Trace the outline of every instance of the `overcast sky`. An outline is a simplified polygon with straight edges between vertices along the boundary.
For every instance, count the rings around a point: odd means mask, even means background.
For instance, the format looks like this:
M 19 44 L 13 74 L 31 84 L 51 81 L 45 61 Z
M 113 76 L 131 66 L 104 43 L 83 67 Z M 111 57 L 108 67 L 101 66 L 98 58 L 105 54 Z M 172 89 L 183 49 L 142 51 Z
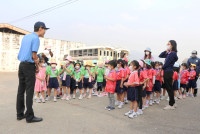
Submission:
M 47 26 L 51 28 L 46 34 L 45 37 L 50 38 L 81 42 L 90 45 L 97 45 L 101 44 L 103 45 L 120 46 L 143 53 L 143 51 L 146 47 L 150 47 L 152 50 L 154 55 L 158 55 L 162 51 L 166 49 L 167 42 L 172 39 L 177 41 L 179 61 L 181 63 L 184 58 L 189 57 L 192 50 L 199 50 L 200 34 L 200 0 L 79 0 L 79 1 L 48 13 L 18 22 L 12 24 L 16 26 L 29 31 L 33 31 L 33 26 L 36 21 L 44 21 Z M 1 0 L 0 17 L 0 23 L 8 23 L 12 21 L 66 1 L 67 0 Z

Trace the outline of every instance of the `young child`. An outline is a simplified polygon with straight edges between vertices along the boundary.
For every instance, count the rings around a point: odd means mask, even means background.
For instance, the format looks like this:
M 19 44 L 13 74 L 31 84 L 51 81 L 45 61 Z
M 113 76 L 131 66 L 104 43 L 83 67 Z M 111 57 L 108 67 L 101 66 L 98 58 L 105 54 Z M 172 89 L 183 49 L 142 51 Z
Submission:
M 195 64 L 191 64 L 190 67 L 189 81 L 188 88 L 189 88 L 189 92 L 188 92 L 187 96 L 190 95 L 192 97 L 194 97 L 194 90 L 196 87 L 196 83 L 195 76 L 196 78 L 196 73 L 195 68 L 196 70 L 196 65 Z
M 143 102 L 147 102 L 146 101 L 146 98 L 145 100 L 146 95 L 143 99 L 143 90 L 145 90 L 146 86 L 146 82 L 148 79 L 147 80 L 147 75 L 145 71 L 143 71 L 144 62 L 140 60 L 137 62 L 139 62 L 139 66 L 140 76 L 139 77 L 140 83 L 138 87 L 138 105 L 139 109 L 137 113 L 137 115 L 142 115 L 143 113 L 142 109 L 143 107 Z M 143 100 L 144 98 L 144 101 Z
M 74 85 L 72 86 L 74 86 L 73 90 L 74 88 L 73 93 L 73 99 L 75 99 L 76 89 L 78 88 L 80 92 L 79 100 L 83 99 L 82 90 L 82 85 L 83 73 L 80 69 L 81 67 L 81 63 L 77 62 L 76 62 L 74 66 L 75 66 L 75 71 L 73 71 L 73 75 L 72 76 L 75 81 Z
M 117 72 L 116 70 L 117 76 L 116 88 L 115 92 L 117 93 L 117 101 L 114 103 L 119 106 L 117 107 L 120 109 L 123 107 L 124 103 L 124 93 L 123 95 L 124 91 L 123 85 L 124 79 L 124 69 L 123 71 L 124 65 L 123 60 L 119 59 L 117 62 Z
M 128 66 L 128 62 L 124 60 L 124 83 L 127 82 L 128 82 L 129 74 L 130 76 L 131 72 Z M 125 85 L 124 87 L 124 100 L 125 104 L 128 104 L 127 95 L 127 89 L 128 89 Z
M 145 70 L 147 74 L 147 78 L 149 79 L 147 82 L 146 93 L 147 97 L 146 98 L 146 103 L 145 108 L 148 108 L 149 107 L 150 97 L 152 93 L 153 83 L 153 73 L 151 67 L 151 60 L 147 59 L 144 60 L 145 64 Z
M 165 82 L 164 84 L 164 80 L 163 78 L 162 85 L 161 90 L 163 90 L 159 93 L 163 95 L 159 95 L 161 96 L 161 100 L 165 99 L 166 89 Z M 159 69 L 163 71 L 162 69 L 163 65 L 163 63 L 161 61 L 159 64 Z
M 105 74 L 104 72 L 104 76 L 107 76 L 109 74 L 110 70 L 108 69 L 108 65 L 109 61 L 106 61 L 105 63 L 104 70 Z M 106 83 L 106 79 L 104 79 L 103 82 L 103 95 L 105 96 L 106 95 L 107 97 L 108 93 L 105 91 Z
M 71 64 L 72 60 L 71 56 L 67 56 L 65 59 L 65 66 L 63 66 L 63 70 L 62 71 L 59 75 L 63 74 L 62 84 L 63 88 L 64 94 L 62 98 L 62 100 L 66 99 L 67 101 L 71 99 L 70 93 L 71 89 L 70 91 L 71 81 L 71 76 L 73 73 L 73 65 Z M 66 87 L 68 91 L 68 95 L 67 97 L 66 92 L 67 94 Z
M 114 110 L 115 108 L 115 99 L 114 95 L 116 86 L 116 80 L 117 76 L 115 68 L 117 65 L 116 61 L 114 60 L 108 62 L 108 67 L 110 71 L 109 74 L 104 76 L 104 79 L 106 79 L 106 86 L 105 91 L 108 92 L 109 104 L 106 108 L 105 106 L 105 109 L 111 111 L 109 110 Z
M 91 61 L 87 61 L 85 66 L 85 70 L 83 72 L 83 77 L 84 75 L 83 81 L 84 93 L 83 97 L 86 97 L 86 93 L 88 88 L 89 88 L 89 94 L 88 99 L 90 99 L 92 94 L 93 85 L 92 82 L 94 79 L 94 71 L 93 73 L 91 69 L 92 65 L 92 62 Z
M 151 107 L 152 105 L 153 104 L 157 101 L 155 99 L 154 101 L 155 92 L 157 91 L 154 90 L 156 78 L 156 74 L 157 74 L 155 67 L 155 62 L 151 62 L 151 69 L 152 67 L 151 71 L 152 69 L 153 78 L 153 82 L 152 93 L 150 97 L 150 102 L 149 103 Z
M 45 96 L 45 91 L 47 90 L 46 81 L 46 72 L 45 61 L 44 59 L 40 59 L 39 64 L 39 73 L 36 74 L 35 89 L 36 95 L 37 97 L 36 102 L 39 103 L 41 102 L 40 98 L 39 97 L 39 92 L 41 93 L 42 97 L 42 101 L 44 104 L 45 102 L 45 98 L 44 100 Z
M 60 98 L 62 95 L 62 85 L 63 75 L 62 73 L 59 77 L 59 92 L 57 96 L 57 98 Z M 60 65 L 59 74 L 62 72 L 63 68 L 64 65 L 65 67 L 65 62 L 63 60 Z
M 57 64 L 55 59 L 51 59 L 50 66 L 51 64 L 51 69 L 47 70 L 49 71 L 48 73 L 47 84 L 49 87 L 48 93 L 48 97 L 46 99 L 47 102 L 50 98 L 51 90 L 53 87 L 54 89 L 54 102 L 58 101 L 57 100 L 56 97 L 57 99 L 57 90 L 59 87 L 58 79 L 59 75 L 59 72 L 56 68 Z
M 189 79 L 189 75 L 190 75 L 188 70 L 187 69 L 187 64 L 185 63 L 182 64 L 181 78 L 181 85 L 180 86 L 183 90 L 182 94 L 184 99 L 186 98 L 186 89 Z
M 156 76 L 155 74 L 156 79 L 155 77 L 154 91 L 156 92 L 156 103 L 159 104 L 160 98 L 160 96 L 161 86 L 163 78 L 163 72 L 160 68 L 159 70 L 159 62 L 155 62 L 155 68 Z
M 173 71 L 174 69 L 173 78 L 173 83 L 174 97 L 176 101 L 177 99 L 177 92 L 179 88 L 178 87 L 179 73 L 179 68 L 180 70 L 179 65 L 180 64 L 176 63 L 174 65 Z
M 124 83 L 124 85 L 128 88 L 127 93 L 128 99 L 130 102 L 130 111 L 126 113 L 125 112 L 125 116 L 128 116 L 129 118 L 133 118 L 137 117 L 137 108 L 138 92 L 138 87 L 136 86 L 139 86 L 139 81 L 140 71 L 137 69 L 139 69 L 139 65 L 138 61 L 135 60 L 131 62 L 130 67 L 131 72 L 132 72 L 129 77 L 128 82 Z
M 97 95 L 99 97 L 103 97 L 103 91 L 102 93 L 103 83 L 103 79 L 105 71 L 103 68 L 104 65 L 103 62 L 99 62 L 98 64 L 98 68 L 99 69 L 95 70 L 95 72 L 97 76 L 97 92 L 94 94 Z M 100 90 L 100 94 L 98 93 Z

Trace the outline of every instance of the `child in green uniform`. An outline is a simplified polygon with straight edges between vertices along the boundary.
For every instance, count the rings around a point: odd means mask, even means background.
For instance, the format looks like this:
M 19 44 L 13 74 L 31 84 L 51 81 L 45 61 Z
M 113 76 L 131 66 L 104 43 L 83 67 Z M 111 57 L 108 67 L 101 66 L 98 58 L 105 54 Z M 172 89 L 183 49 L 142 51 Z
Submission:
M 59 72 L 56 68 L 57 64 L 55 60 L 53 59 L 52 58 L 50 65 L 51 65 L 51 69 L 48 69 L 48 73 L 47 71 L 48 75 L 47 82 L 47 86 L 49 87 L 47 92 L 48 94 L 48 98 L 47 96 L 46 101 L 48 101 L 50 99 L 51 89 L 54 88 L 54 102 L 58 101 L 56 100 L 57 94 L 57 90 L 59 87 L 58 79 L 59 75 Z
M 103 84 L 104 74 L 105 72 L 103 66 L 104 66 L 103 62 L 99 62 L 98 64 L 98 68 L 95 72 L 97 76 L 97 92 L 94 94 L 97 95 L 99 97 L 103 97 L 103 91 L 102 93 Z M 100 94 L 98 93 L 100 90 Z
M 83 72 L 84 79 L 83 77 L 84 94 L 83 97 L 86 97 L 86 92 L 89 87 L 89 94 L 88 99 L 90 99 L 91 98 L 92 90 L 93 87 L 92 82 L 94 79 L 94 73 L 91 69 L 92 65 L 92 62 L 91 61 L 87 61 L 85 66 L 85 70 Z
M 72 64 L 71 65 L 72 60 L 71 56 L 69 56 L 66 58 L 65 59 L 66 66 L 63 66 L 63 70 L 62 71 L 59 75 L 63 74 L 63 78 L 62 83 L 64 94 L 62 98 L 62 100 L 66 99 L 67 101 L 71 99 L 70 92 L 71 77 L 71 76 L 73 73 L 74 68 Z M 68 97 L 66 94 L 66 87 L 68 91 Z
M 76 88 L 77 89 L 78 88 L 80 92 L 80 97 L 79 98 L 80 100 L 83 99 L 82 92 L 82 85 L 83 73 L 80 68 L 81 68 L 81 64 L 78 62 L 76 62 L 74 66 L 75 66 L 75 68 L 73 72 L 72 78 L 76 81 L 73 86 L 74 86 L 73 90 L 74 88 L 73 95 L 73 99 L 75 99 Z

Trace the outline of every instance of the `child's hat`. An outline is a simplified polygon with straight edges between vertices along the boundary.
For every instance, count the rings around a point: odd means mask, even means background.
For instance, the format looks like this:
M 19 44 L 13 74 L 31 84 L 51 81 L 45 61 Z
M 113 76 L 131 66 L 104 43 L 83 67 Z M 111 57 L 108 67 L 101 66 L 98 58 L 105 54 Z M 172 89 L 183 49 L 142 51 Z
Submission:
M 196 65 L 195 64 L 191 64 L 190 67 L 194 67 L 196 70 Z
M 151 66 L 151 60 L 149 59 L 145 59 L 144 61 L 146 64 Z
M 65 65 L 65 61 L 61 61 L 60 64 L 61 65 Z
M 76 64 L 79 64 L 81 68 L 81 63 L 77 61 L 78 62 L 75 62 L 74 66 L 76 66 Z
M 177 67 L 177 69 L 180 65 L 176 62 L 173 67 Z
M 70 56 L 68 56 L 64 59 L 67 60 L 72 61 L 72 57 Z
M 57 65 L 56 59 L 52 58 L 50 62 L 50 64 L 56 64 Z
M 139 65 L 143 68 L 144 65 L 143 61 L 139 60 L 138 61 Z
M 93 66 L 92 63 L 92 61 L 86 61 L 85 67 L 86 66 Z
M 104 63 L 103 62 L 99 62 L 98 65 L 98 67 L 104 67 Z

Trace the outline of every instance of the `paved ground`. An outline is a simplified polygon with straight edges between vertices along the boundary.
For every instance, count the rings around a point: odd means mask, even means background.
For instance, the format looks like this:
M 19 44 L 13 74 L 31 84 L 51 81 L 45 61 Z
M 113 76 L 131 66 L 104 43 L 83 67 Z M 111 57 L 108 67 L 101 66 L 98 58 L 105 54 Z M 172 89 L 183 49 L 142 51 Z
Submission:
M 134 119 L 130 119 L 124 116 L 124 113 L 129 110 L 129 105 L 127 105 L 122 109 L 117 109 L 113 111 L 107 111 L 103 109 L 107 105 L 108 101 L 107 97 L 100 98 L 94 97 L 90 100 L 86 99 L 79 101 L 80 100 L 63 101 L 59 100 L 59 101 L 55 103 L 51 101 L 45 104 L 40 104 L 34 103 L 34 106 L 33 106 L 36 116 L 43 117 L 44 121 L 40 123 L 27 124 L 25 120 L 19 121 L 16 120 L 16 100 L 17 88 L 18 84 L 17 73 L 0 73 L 0 118 L 0 134 L 56 134 L 62 134 L 123 134 L 168 134 L 200 134 L 200 114 L 200 97 L 194 98 L 188 98 L 184 100 L 177 101 L 178 109 L 171 111 L 165 111 L 161 109 L 167 104 L 167 101 L 162 101 L 160 105 L 154 105 L 144 111 L 144 115 L 138 117 Z

